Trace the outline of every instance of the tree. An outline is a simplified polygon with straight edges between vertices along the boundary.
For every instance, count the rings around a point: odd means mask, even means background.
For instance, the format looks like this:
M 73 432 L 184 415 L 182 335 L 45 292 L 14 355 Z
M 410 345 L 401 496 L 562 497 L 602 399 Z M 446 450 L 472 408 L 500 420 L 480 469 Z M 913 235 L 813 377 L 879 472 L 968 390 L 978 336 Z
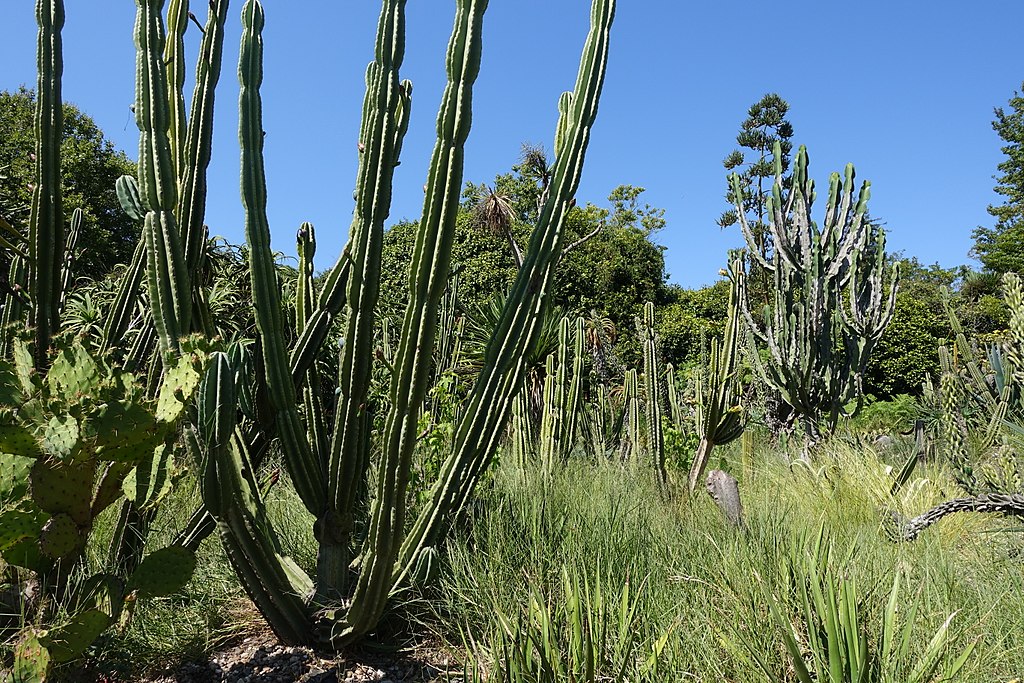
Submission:
M 738 176 L 738 184 L 728 183 L 725 199 L 733 208 L 723 213 L 717 222 L 720 228 L 727 228 L 735 224 L 742 218 L 749 230 L 758 251 L 763 254 L 771 254 L 772 248 L 767 211 L 769 195 L 775 180 L 777 161 L 781 169 L 782 188 L 789 188 L 791 180 L 789 172 L 793 127 L 786 117 L 789 107 L 788 103 L 776 93 L 768 93 L 750 107 L 736 139 L 741 149 L 733 150 L 722 163 L 727 171 Z M 762 307 L 770 304 L 771 275 L 755 259 L 749 263 L 749 290 Z
M 64 136 L 61 148 L 63 199 L 64 210 L 68 220 L 76 208 L 84 209 L 84 223 L 78 245 L 75 276 L 96 279 L 106 274 L 114 265 L 128 261 L 139 239 L 140 225 L 121 210 L 114 183 L 120 175 L 135 173 L 135 165 L 107 139 L 93 120 L 73 105 L 64 103 Z M 0 212 L 18 231 L 27 232 L 34 163 L 34 138 L 33 127 L 35 93 L 23 87 L 16 92 L 0 91 Z
M 994 176 L 997 181 L 995 192 L 1005 197 L 1006 201 L 1000 205 L 990 205 L 987 210 L 996 220 L 995 225 L 991 227 L 978 226 L 972 233 L 975 243 L 970 253 L 981 261 L 985 269 L 1000 274 L 1007 272 L 1024 273 L 1024 98 L 1016 91 L 1009 102 L 1011 112 L 997 106 L 994 111 L 993 129 L 1006 144 L 1000 149 L 1007 157 L 997 167 L 1001 175 Z
M 741 129 L 735 140 L 741 147 L 751 151 L 751 159 L 740 149 L 732 151 L 723 162 L 727 171 L 738 173 L 742 190 L 742 201 L 737 201 L 732 184 L 727 185 L 726 200 L 732 207 L 741 204 L 751 230 L 760 240 L 767 233 L 766 212 L 767 201 L 775 176 L 775 146 L 777 142 L 781 151 L 780 160 L 785 188 L 790 181 L 788 175 L 792 145 L 793 127 L 786 117 L 789 107 L 788 103 L 776 93 L 768 93 L 748 109 L 748 116 L 741 124 Z M 722 229 L 738 223 L 739 215 L 735 207 L 722 214 L 717 222 Z M 740 172 L 734 170 L 746 165 Z
M 652 241 L 651 236 L 665 225 L 664 211 L 641 201 L 644 188 L 621 184 L 610 194 L 611 209 L 590 205 L 573 208 L 566 217 L 566 245 L 555 272 L 552 304 L 586 316 L 592 311 L 613 321 L 624 361 L 639 359 L 634 322 L 646 301 L 661 303 L 667 300 L 663 248 Z M 513 173 L 498 176 L 492 186 L 469 184 L 465 188 L 452 251 L 452 270 L 460 273 L 459 298 L 462 309 L 471 312 L 485 305 L 495 294 L 504 292 L 514 280 L 517 269 L 517 252 L 522 252 L 528 242 L 537 199 L 543 191 L 542 161 L 535 161 L 529 166 L 524 162 L 513 168 Z M 402 222 L 391 227 L 385 235 L 380 305 L 383 313 L 398 320 L 404 310 L 408 288 L 407 262 L 411 261 L 417 222 Z

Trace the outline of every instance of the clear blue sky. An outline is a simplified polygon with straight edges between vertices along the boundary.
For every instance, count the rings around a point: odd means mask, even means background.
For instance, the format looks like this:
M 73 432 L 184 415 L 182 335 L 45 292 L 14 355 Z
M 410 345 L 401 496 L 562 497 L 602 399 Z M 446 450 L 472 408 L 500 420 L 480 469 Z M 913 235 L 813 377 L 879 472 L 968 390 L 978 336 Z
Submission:
M 749 104 L 775 90 L 790 102 L 796 142 L 809 146 L 812 172 L 820 187 L 847 162 L 855 163 L 859 178 L 872 180 L 871 213 L 887 222 L 891 248 L 946 267 L 967 262 L 973 227 L 991 223 L 985 206 L 1000 200 L 992 191 L 1001 144 L 991 127 L 993 106 L 1004 105 L 1024 79 L 1024 55 L 1017 37 L 1024 22 L 1024 4 L 1018 0 L 860 2 L 852 4 L 794 0 L 774 9 L 761 1 L 695 2 L 620 0 L 606 86 L 578 200 L 603 204 L 611 188 L 624 183 L 647 187 L 646 201 L 666 209 L 667 227 L 656 237 L 665 247 L 670 280 L 689 287 L 714 281 L 728 249 L 741 243 L 735 228 L 722 233 L 714 221 L 725 208 L 723 159 L 735 146 L 735 136 Z M 271 220 L 275 249 L 294 254 L 294 231 L 303 219 L 315 222 L 320 239 L 318 265 L 327 266 L 339 252 L 349 226 L 364 68 L 371 57 L 378 2 L 266 0 L 264 115 Z M 558 93 L 572 87 L 588 18 L 588 0 L 492 0 L 485 24 L 484 62 L 476 90 L 474 125 L 467 150 L 466 179 L 486 183 L 516 162 L 523 141 L 551 145 Z M 66 2 L 64 97 L 92 116 L 116 145 L 137 157 L 137 132 L 129 110 L 134 88 L 133 2 Z M 408 1 L 408 48 L 403 76 L 414 81 L 413 118 L 397 177 L 392 220 L 418 217 L 443 77 L 443 59 L 455 2 L 436 0 Z M 236 58 L 241 0 L 234 0 L 221 84 L 207 221 L 213 234 L 242 240 L 238 179 Z M 6 0 L 0 10 L 0 90 L 35 84 L 35 33 L 32 1 Z M 198 30 L 188 33 L 191 65 L 199 42 Z M 201 19 L 205 17 L 205 3 L 193 2 Z

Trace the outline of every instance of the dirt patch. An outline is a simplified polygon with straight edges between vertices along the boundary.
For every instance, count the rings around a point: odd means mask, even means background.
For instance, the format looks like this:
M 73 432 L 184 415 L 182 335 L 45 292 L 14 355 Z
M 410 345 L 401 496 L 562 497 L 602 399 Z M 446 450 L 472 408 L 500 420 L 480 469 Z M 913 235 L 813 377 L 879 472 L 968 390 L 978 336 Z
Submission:
M 306 683 L 398 683 L 457 682 L 462 680 L 461 664 L 436 648 L 420 646 L 387 653 L 366 651 L 326 658 L 307 648 L 282 646 L 270 633 L 251 636 L 214 654 L 208 661 L 186 663 L 147 679 L 145 683 L 290 683 L 297 680 Z

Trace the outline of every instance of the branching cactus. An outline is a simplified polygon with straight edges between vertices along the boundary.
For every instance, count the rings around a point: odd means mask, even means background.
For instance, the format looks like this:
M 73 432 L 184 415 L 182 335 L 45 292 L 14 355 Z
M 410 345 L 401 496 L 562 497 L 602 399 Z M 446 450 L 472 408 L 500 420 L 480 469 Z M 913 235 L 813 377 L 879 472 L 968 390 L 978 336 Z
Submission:
M 379 23 L 375 58 L 367 73 L 353 219 L 347 246 L 312 304 L 312 288 L 300 282 L 298 343 L 288 349 L 266 208 L 261 102 L 263 9 L 259 0 L 248 0 L 244 7 L 240 67 L 240 138 L 243 171 L 242 190 L 260 354 L 256 394 L 265 400 L 268 419 L 242 420 L 225 440 L 221 430 L 199 430 L 195 440 L 204 464 L 204 499 L 241 581 L 278 635 L 287 642 L 342 648 L 376 626 L 396 585 L 428 578 L 436 566 L 437 545 L 490 461 L 523 382 L 526 356 L 537 341 L 564 235 L 564 220 L 573 203 L 604 77 L 614 0 L 595 0 L 576 89 L 560 98 L 555 144 L 556 158 L 547 196 L 520 271 L 489 344 L 481 372 L 463 408 L 449 454 L 418 518 L 407 524 L 407 491 L 420 414 L 430 386 L 431 357 L 437 340 L 440 302 L 447 288 L 462 175 L 463 149 L 469 132 L 473 85 L 480 65 L 482 21 L 487 0 L 459 0 L 447 58 L 448 82 L 442 100 L 422 215 L 410 272 L 410 297 L 394 357 L 383 432 L 371 439 L 372 407 L 367 392 L 376 355 L 375 334 L 383 228 L 390 209 L 392 178 L 409 120 L 412 87 L 398 77 L 404 53 L 404 0 L 384 0 Z M 283 554 L 273 529 L 266 523 L 253 466 L 274 438 L 280 445 L 295 489 L 314 519 L 319 552 L 315 576 L 308 576 Z M 329 436 L 320 437 L 315 408 L 299 409 L 298 390 L 309 383 L 308 370 L 325 341 L 328 326 L 346 308 L 338 381 L 339 395 Z M 173 351 L 171 328 L 183 329 L 173 273 L 150 270 L 154 314 L 165 355 Z M 140 3 L 140 72 L 156 68 L 164 49 L 159 25 L 149 20 L 160 2 Z M 218 356 L 201 391 L 207 414 L 219 414 L 239 376 Z M 144 149 L 164 168 L 165 149 L 171 149 L 167 112 L 146 117 Z M 153 189 L 144 182 L 139 184 L 148 228 L 167 202 L 152 200 Z M 139 101 L 155 107 L 168 100 L 141 77 Z M 149 229 L 151 253 L 171 254 L 160 232 Z M 369 463 L 375 463 L 375 489 L 367 490 Z M 300 237 L 303 260 L 313 243 Z M 368 519 L 358 516 L 368 506 Z
M 730 292 L 728 315 L 723 339 L 712 339 L 707 368 L 698 368 L 696 372 L 696 421 L 699 443 L 690 469 L 688 481 L 691 494 L 695 491 L 714 447 L 728 443 L 743 434 L 744 422 L 741 400 L 742 394 L 739 360 L 740 315 L 736 298 L 735 284 Z M 738 268 L 734 263 L 733 268 L 734 283 Z
M 741 311 L 751 333 L 770 352 L 766 363 L 753 353 L 754 363 L 767 383 L 778 390 L 802 422 L 810 444 L 820 439 L 822 426 L 831 433 L 850 400 L 862 400 L 862 379 L 870 354 L 892 316 L 900 274 L 895 266 L 887 279 L 884 273 L 884 232 L 867 221 L 868 183 L 863 183 L 858 196 L 854 197 L 854 166 L 847 165 L 843 179 L 838 173 L 831 174 L 824 220 L 820 227 L 810 218 L 815 195 L 814 184 L 808 174 L 808 155 L 802 145 L 794 162 L 791 188 L 783 187 L 780 149 L 776 149 L 776 179 L 768 205 L 770 252 L 762 250 L 739 210 L 741 228 L 748 245 L 746 257 L 770 273 L 773 279 L 773 303 L 762 312 L 751 310 L 746 287 L 746 273 L 742 265 L 735 269 Z M 735 196 L 742 196 L 740 176 L 731 175 Z

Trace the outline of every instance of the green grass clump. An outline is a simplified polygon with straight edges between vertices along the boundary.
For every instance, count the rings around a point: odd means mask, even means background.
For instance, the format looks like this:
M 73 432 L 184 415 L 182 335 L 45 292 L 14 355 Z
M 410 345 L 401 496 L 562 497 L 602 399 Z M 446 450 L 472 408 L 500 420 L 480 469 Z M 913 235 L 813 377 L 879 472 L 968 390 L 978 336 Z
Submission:
M 915 543 L 892 543 L 880 525 L 888 510 L 915 515 L 956 492 L 954 484 L 938 470 L 924 470 L 893 497 L 891 469 L 875 453 L 836 441 L 817 450 L 813 466 L 792 463 L 784 450 L 761 448 L 761 459 L 740 484 L 747 521 L 743 530 L 730 527 L 706 495 L 667 501 L 660 496 L 647 469 L 629 464 L 573 461 L 552 476 L 503 462 L 448 546 L 448 567 L 435 594 L 436 627 L 445 640 L 468 643 L 477 669 L 501 681 L 620 680 L 623 650 L 630 652 L 626 680 L 793 681 L 796 673 L 793 642 L 810 662 L 815 639 L 809 637 L 807 613 L 794 569 L 814 560 L 818 534 L 830 541 L 835 557 L 821 581 L 854 584 L 861 632 L 871 653 L 881 649 L 883 614 L 893 609 L 892 624 L 911 635 L 900 662 L 921 662 L 932 638 L 955 612 L 938 651 L 945 663 L 970 650 L 956 681 L 1007 681 L 1024 670 L 1024 612 L 1022 566 L 1013 554 L 1020 534 L 994 534 L 1004 523 L 977 515 L 946 519 Z M 601 652 L 588 655 L 595 639 L 572 638 L 573 631 L 601 633 Z M 895 604 L 890 600 L 896 575 L 901 577 Z M 593 661 L 594 678 L 579 664 Z M 628 604 L 629 619 L 622 618 L 622 604 Z

